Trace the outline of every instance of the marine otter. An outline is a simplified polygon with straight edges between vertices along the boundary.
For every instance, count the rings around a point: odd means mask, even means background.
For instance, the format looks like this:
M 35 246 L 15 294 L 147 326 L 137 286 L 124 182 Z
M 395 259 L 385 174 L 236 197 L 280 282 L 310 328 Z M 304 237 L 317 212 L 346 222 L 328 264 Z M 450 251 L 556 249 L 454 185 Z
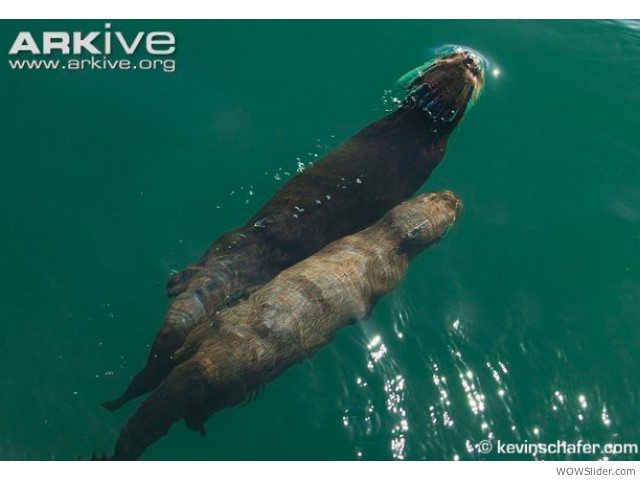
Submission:
M 221 312 L 210 321 L 202 323 L 193 329 L 182 348 L 176 354 L 176 367 L 142 404 L 120 433 L 112 460 L 131 460 L 139 458 L 146 448 L 162 437 L 175 422 L 184 418 L 190 428 L 203 431 L 204 420 L 217 411 L 241 403 L 291 366 L 308 358 L 333 339 L 339 329 L 367 317 L 379 298 L 395 289 L 404 275 L 411 260 L 427 247 L 439 241 L 455 222 L 462 208 L 462 201 L 453 192 L 446 192 L 423 194 L 392 209 L 376 224 L 362 231 L 335 241 L 317 253 L 285 270 L 243 302 Z
M 370 125 L 286 184 L 244 226 L 224 234 L 211 245 L 199 261 L 170 277 L 167 286 L 168 296 L 178 295 L 170 306 L 150 351 L 146 365 L 134 378 L 121 397 L 103 404 L 109 410 L 115 410 L 128 401 L 157 387 L 174 366 L 173 357 L 193 327 L 240 298 L 245 298 L 281 271 L 316 252 L 332 241 L 365 228 L 380 219 L 384 213 L 417 191 L 443 158 L 449 137 L 481 91 L 484 75 L 481 61 L 474 53 L 459 49 L 409 72 L 399 81 L 407 94 L 397 110 Z

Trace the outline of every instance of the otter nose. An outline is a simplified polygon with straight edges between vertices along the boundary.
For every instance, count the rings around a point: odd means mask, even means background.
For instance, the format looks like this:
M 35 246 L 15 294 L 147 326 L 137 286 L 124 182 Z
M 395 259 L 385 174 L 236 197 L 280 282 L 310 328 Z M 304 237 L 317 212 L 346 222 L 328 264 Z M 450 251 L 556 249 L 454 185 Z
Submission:
M 448 208 L 455 212 L 456 217 L 459 214 L 463 207 L 463 203 L 461 199 L 458 195 L 453 192 L 449 190 L 446 190 L 438 193 L 438 200 Z
M 462 53 L 465 57 L 462 62 L 463 65 L 470 70 L 473 74 L 478 75 L 482 72 L 482 64 L 479 58 L 474 54 L 466 50 Z

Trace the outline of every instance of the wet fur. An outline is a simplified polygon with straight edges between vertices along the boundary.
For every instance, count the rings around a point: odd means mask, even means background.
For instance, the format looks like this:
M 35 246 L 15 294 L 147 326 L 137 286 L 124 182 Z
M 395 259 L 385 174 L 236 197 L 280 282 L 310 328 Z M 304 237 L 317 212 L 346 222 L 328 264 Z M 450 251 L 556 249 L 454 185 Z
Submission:
M 458 53 L 439 59 L 407 85 L 407 97 L 399 109 L 370 125 L 285 185 L 245 225 L 222 236 L 212 244 L 199 261 L 171 277 L 167 285 L 168 295 L 178 295 L 170 306 L 149 353 L 146 365 L 133 379 L 125 392 L 118 399 L 102 404 L 108 409 L 115 410 L 128 401 L 156 388 L 175 366 L 174 354 L 181 347 L 192 329 L 237 299 L 246 298 L 284 269 L 310 256 L 332 241 L 365 228 L 377 221 L 390 209 L 418 190 L 443 158 L 449 136 L 464 116 L 468 105 L 481 87 L 479 76 L 463 64 L 470 60 L 466 54 Z
M 127 423 L 118 438 L 113 459 L 128 460 L 139 458 L 147 447 L 166 434 L 172 424 L 184 418 L 188 427 L 203 433 L 205 420 L 216 411 L 241 403 L 253 395 L 288 368 L 312 356 L 317 350 L 331 341 L 339 329 L 367 317 L 380 297 L 392 291 L 400 282 L 413 258 L 426 248 L 440 240 L 458 218 L 463 204 L 451 191 L 435 194 L 425 194 L 397 206 L 372 227 L 336 241 L 310 257 L 285 270 L 243 302 L 220 313 L 214 321 L 201 323 L 193 329 L 182 348 L 176 354 L 177 365 L 157 389 L 153 391 Z

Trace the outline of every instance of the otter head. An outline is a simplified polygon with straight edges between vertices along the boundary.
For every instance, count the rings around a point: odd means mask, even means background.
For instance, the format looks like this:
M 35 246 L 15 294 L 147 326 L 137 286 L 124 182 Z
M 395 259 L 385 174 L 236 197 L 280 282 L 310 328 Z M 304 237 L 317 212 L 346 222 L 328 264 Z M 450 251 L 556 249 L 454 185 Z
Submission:
M 422 194 L 399 205 L 389 212 L 392 232 L 400 237 L 400 248 L 411 256 L 416 255 L 429 246 L 439 241 L 457 221 L 462 209 L 462 200 L 454 193 L 450 191 L 441 191 L 443 192 Z
M 402 108 L 423 111 L 439 132 L 450 133 L 458 125 L 468 109 L 477 99 L 482 89 L 484 81 L 484 71 L 483 62 L 480 56 L 468 49 L 457 47 L 453 51 L 409 72 L 399 80 L 399 86 L 409 92 L 402 104 Z

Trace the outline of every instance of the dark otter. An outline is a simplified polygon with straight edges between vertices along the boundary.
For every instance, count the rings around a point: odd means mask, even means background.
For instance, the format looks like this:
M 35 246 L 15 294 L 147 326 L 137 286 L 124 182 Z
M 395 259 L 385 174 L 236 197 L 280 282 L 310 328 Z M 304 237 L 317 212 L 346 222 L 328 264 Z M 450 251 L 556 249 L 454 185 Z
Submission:
M 184 418 L 190 428 L 203 431 L 203 422 L 216 411 L 241 403 L 291 366 L 308 358 L 333 339 L 339 329 L 367 317 L 379 298 L 395 289 L 404 275 L 412 259 L 427 247 L 439 241 L 455 222 L 461 211 L 462 203 L 454 193 L 446 191 L 434 194 L 424 194 L 395 207 L 376 224 L 358 233 L 339 239 L 319 252 L 285 270 L 242 303 L 221 312 L 210 322 L 205 322 L 194 328 L 182 348 L 176 354 L 176 367 L 142 404 L 118 436 L 113 460 L 131 460 L 139 458 L 147 447 L 166 434 L 172 424 Z
M 281 271 L 316 252 L 332 241 L 371 225 L 390 209 L 418 190 L 443 158 L 449 137 L 479 94 L 483 83 L 483 70 L 480 58 L 468 51 L 460 49 L 410 72 L 401 79 L 402 87 L 408 92 L 398 109 L 367 127 L 285 185 L 244 226 L 225 234 L 213 243 L 198 262 L 175 274 L 168 281 L 167 289 L 169 296 L 178 295 L 169 308 L 164 322 L 156 336 L 145 367 L 134 378 L 122 396 L 102 405 L 111 410 L 116 409 L 129 400 L 154 389 L 173 368 L 173 354 L 182 344 L 193 327 L 237 299 L 246 297 Z

